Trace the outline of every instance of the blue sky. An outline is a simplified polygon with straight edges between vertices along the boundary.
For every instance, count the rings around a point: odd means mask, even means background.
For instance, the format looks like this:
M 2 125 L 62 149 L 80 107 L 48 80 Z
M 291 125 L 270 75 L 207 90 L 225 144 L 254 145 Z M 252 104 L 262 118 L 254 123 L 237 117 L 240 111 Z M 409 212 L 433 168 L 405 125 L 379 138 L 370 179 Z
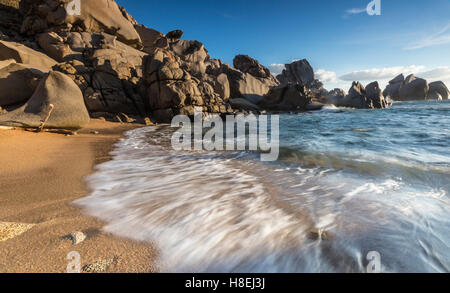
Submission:
M 255 58 L 275 72 L 282 67 L 278 65 L 305 58 L 309 60 L 319 77 L 324 81 L 327 88 L 341 87 L 347 90 L 353 80 L 361 80 L 363 85 L 377 79 L 384 85 L 387 81 L 399 73 L 414 73 L 431 81 L 442 80 L 450 86 L 450 0 L 381 0 L 381 16 L 369 16 L 365 9 L 371 0 L 280 0 L 276 1 L 262 0 L 208 0 L 118 0 L 138 22 L 165 33 L 175 29 L 182 29 L 185 33 L 182 39 L 197 40 L 203 42 L 213 58 L 218 58 L 228 63 L 232 63 L 233 57 L 238 54 L 247 54 Z

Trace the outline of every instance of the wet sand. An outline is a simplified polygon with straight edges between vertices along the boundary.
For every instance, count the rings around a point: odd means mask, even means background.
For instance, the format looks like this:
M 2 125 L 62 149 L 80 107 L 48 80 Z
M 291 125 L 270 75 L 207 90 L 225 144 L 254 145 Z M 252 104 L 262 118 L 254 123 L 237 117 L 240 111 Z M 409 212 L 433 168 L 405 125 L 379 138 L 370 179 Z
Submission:
M 121 136 L 123 132 L 137 126 L 92 120 L 89 126 L 73 136 L 49 133 L 35 133 L 18 130 L 0 130 L 0 272 L 41 273 L 64 273 L 70 261 L 66 259 L 69 252 L 76 251 L 81 255 L 81 266 L 88 270 L 89 264 L 110 264 L 97 266 L 104 272 L 154 272 L 158 270 L 154 265 L 158 250 L 150 244 L 137 242 L 121 238 L 102 232 L 103 223 L 97 219 L 83 215 L 80 209 L 70 204 L 75 200 L 89 193 L 83 178 L 93 172 L 94 166 L 109 159 L 108 153 L 113 149 L 113 145 Z M 76 246 L 71 241 L 60 238 L 75 231 L 83 231 L 87 236 L 86 240 Z M 13 231 L 5 231 L 5 225 Z

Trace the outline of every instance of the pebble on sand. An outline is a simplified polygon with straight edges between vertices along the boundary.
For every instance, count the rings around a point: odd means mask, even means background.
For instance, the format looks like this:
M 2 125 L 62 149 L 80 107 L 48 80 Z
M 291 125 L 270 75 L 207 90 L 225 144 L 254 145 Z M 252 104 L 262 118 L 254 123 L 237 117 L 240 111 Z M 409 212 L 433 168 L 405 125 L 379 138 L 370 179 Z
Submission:
M 82 232 L 77 231 L 62 237 L 62 240 L 66 240 L 67 239 L 71 240 L 73 245 L 75 245 L 79 244 L 85 240 L 86 239 L 86 235 Z

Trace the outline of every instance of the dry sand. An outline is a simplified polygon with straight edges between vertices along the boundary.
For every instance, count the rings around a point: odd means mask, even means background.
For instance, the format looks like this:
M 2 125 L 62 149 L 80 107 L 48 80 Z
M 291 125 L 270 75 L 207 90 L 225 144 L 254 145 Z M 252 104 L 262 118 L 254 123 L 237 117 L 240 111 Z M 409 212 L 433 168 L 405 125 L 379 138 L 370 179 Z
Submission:
M 92 268 L 94 263 L 107 264 L 105 272 L 153 272 L 157 270 L 154 265 L 157 252 L 152 245 L 119 238 L 101 231 L 104 223 L 94 218 L 83 215 L 81 210 L 71 204 L 73 200 L 84 196 L 89 192 L 82 178 L 92 172 L 95 165 L 109 159 L 108 153 L 112 150 L 114 142 L 121 137 L 122 132 L 137 126 L 105 122 L 100 120 L 92 120 L 89 126 L 73 136 L 48 133 L 35 133 L 18 130 L 0 130 L 0 235 L 0 261 L 0 272 L 57 272 L 64 273 L 68 264 L 67 256 L 70 251 L 77 251 L 81 256 L 81 265 Z M 73 246 L 71 240 L 62 240 L 61 237 L 76 231 L 83 231 L 87 236 L 86 241 Z M 99 131 L 94 135 L 92 131 Z

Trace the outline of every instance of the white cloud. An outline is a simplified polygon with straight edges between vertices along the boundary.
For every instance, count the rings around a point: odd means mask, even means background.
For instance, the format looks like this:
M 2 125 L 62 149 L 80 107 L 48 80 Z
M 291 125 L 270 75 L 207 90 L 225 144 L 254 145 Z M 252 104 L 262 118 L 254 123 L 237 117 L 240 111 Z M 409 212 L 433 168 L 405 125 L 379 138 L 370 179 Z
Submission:
M 446 66 L 444 67 L 438 67 L 434 69 L 427 71 L 422 72 L 417 75 L 419 76 L 426 79 L 430 82 L 440 80 L 450 80 L 450 67 Z
M 406 75 L 419 72 L 425 68 L 424 66 L 411 65 L 407 67 L 402 66 L 381 68 L 375 68 L 356 71 L 351 72 L 343 75 L 338 78 L 344 81 L 370 81 L 387 79 L 391 79 L 398 75 L 402 73 Z
M 346 13 L 347 15 L 358 14 L 365 12 L 366 12 L 366 8 L 353 8 L 346 10 Z
M 283 64 L 271 64 L 269 67 L 269 69 L 274 76 L 275 74 L 275 76 L 282 73 L 282 72 L 285 68 L 285 65 Z
M 429 47 L 438 45 L 449 44 L 450 42 L 450 24 L 448 24 L 436 33 L 418 40 L 416 40 L 408 45 L 409 46 L 404 47 L 404 50 L 414 50 Z
M 337 76 L 335 72 L 323 70 L 324 69 L 320 69 L 315 72 L 316 78 L 323 82 L 337 82 Z

